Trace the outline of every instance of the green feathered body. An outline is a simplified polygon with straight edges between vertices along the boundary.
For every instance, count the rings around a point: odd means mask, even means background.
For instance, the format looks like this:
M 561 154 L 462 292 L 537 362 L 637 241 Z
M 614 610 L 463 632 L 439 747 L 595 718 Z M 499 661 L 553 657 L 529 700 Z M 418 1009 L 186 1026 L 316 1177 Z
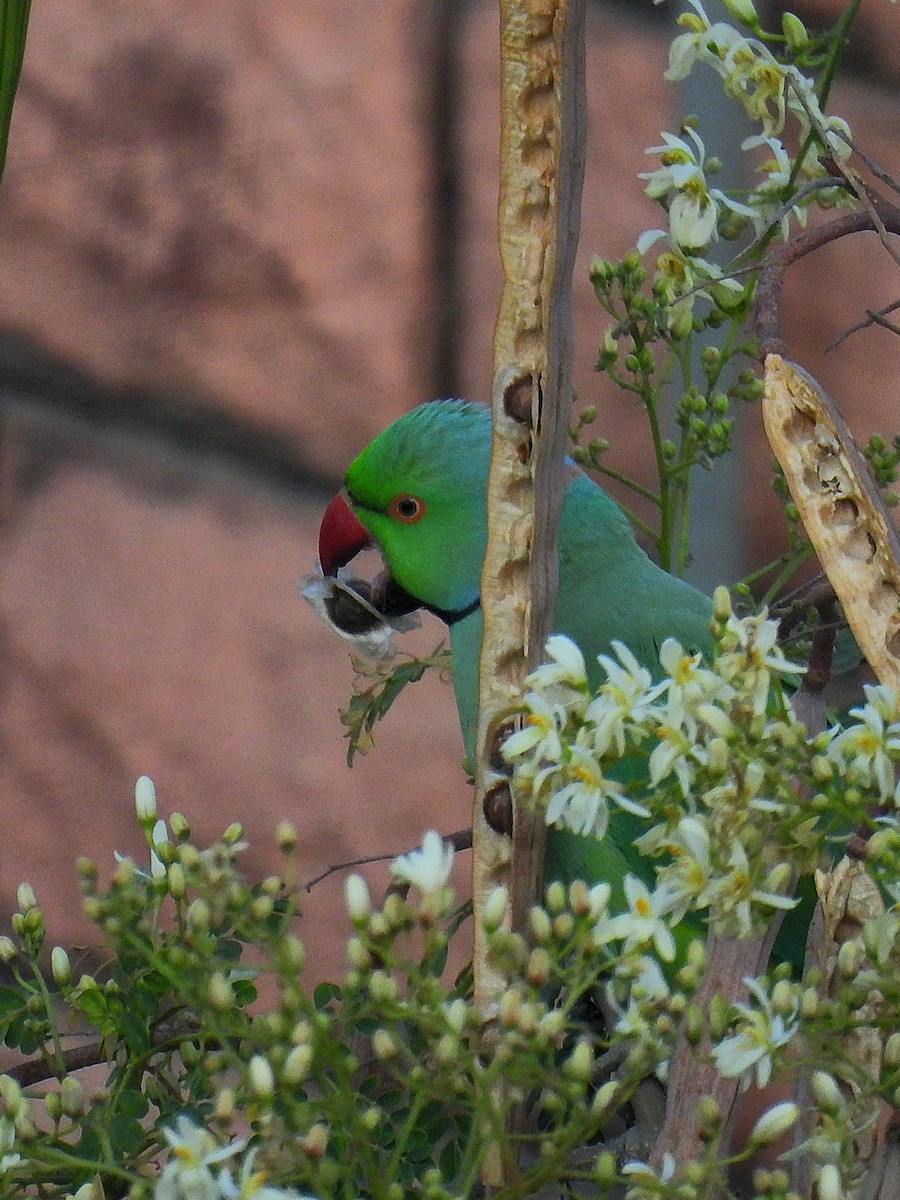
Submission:
M 449 620 L 456 700 L 466 753 L 472 756 L 476 729 L 482 616 L 478 608 L 457 620 L 455 616 L 477 602 L 486 536 L 486 485 L 490 451 L 490 417 L 488 408 L 459 401 L 440 401 L 414 409 L 378 435 L 351 465 L 345 482 L 355 514 L 380 547 L 392 576 L 410 595 Z M 573 470 L 562 504 L 558 534 L 560 573 L 553 631 L 571 637 L 582 649 L 593 686 L 603 678 L 596 655 L 609 652 L 611 641 L 621 640 L 649 670 L 659 673 L 658 652 L 664 639 L 673 635 L 689 650 L 709 650 L 711 599 L 656 566 L 637 544 L 627 519 L 612 499 L 583 473 Z M 622 879 L 629 870 L 652 882 L 652 867 L 632 846 L 643 830 L 640 819 L 618 810 L 612 814 L 608 835 L 602 840 L 551 830 L 545 864 L 547 879 L 609 881 L 620 904 Z M 398 519 L 397 497 L 414 497 L 423 507 L 415 521 Z

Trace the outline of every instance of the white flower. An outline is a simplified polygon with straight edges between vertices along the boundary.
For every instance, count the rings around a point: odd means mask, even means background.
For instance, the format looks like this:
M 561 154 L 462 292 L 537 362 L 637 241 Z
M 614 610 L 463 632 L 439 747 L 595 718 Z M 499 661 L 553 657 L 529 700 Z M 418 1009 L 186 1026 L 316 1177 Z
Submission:
M 676 192 L 668 206 L 670 232 L 675 243 L 686 250 L 703 249 L 715 236 L 718 213 L 718 205 L 707 185 L 704 170 L 704 148 L 699 136 L 689 128 L 686 132 L 695 144 L 691 147 L 685 139 L 663 132 L 664 145 L 648 148 L 644 153 L 661 155 L 662 166 L 653 172 L 642 173 L 639 177 L 647 181 L 645 191 L 652 198 L 663 198 L 671 191 Z
M 666 1150 L 663 1155 L 660 1169 L 658 1173 L 645 1162 L 631 1159 L 622 1166 L 622 1174 L 628 1177 L 629 1184 L 625 1200 L 656 1200 L 667 1191 L 662 1186 L 673 1178 L 675 1171 L 675 1160 L 672 1154 Z
M 748 1088 L 755 1074 L 756 1087 L 762 1088 L 766 1086 L 771 1076 L 774 1052 L 792 1039 L 799 1029 L 796 1006 L 789 1014 L 775 1012 L 768 996 L 758 980 L 745 978 L 744 982 L 759 1004 L 757 1008 L 744 1004 L 734 1005 L 740 1015 L 737 1024 L 738 1032 L 722 1040 L 712 1050 L 717 1069 L 725 1077 L 741 1077 L 741 1089 Z
M 218 1181 L 219 1196 L 224 1200 L 281 1200 L 314 1200 L 310 1197 L 304 1197 L 293 1188 L 279 1188 L 266 1185 L 266 1173 L 262 1171 L 253 1171 L 253 1165 L 256 1154 L 256 1148 L 249 1150 L 242 1164 L 239 1178 L 236 1182 L 229 1170 L 225 1169 L 219 1172 Z
M 672 862 L 661 868 L 659 875 L 660 881 L 665 883 L 671 897 L 674 917 L 679 918 L 691 909 L 700 907 L 708 903 L 712 871 L 709 834 L 703 822 L 696 816 L 688 816 L 680 819 L 673 835 L 663 841 L 664 848 L 672 855 Z
M 551 762 L 558 763 L 562 757 L 561 731 L 567 720 L 566 710 L 562 705 L 550 702 L 537 692 L 530 691 L 525 694 L 526 722 L 525 726 L 511 735 L 503 744 L 503 755 L 508 760 L 530 754 L 536 758 Z
M 647 1005 L 666 998 L 671 993 L 661 968 L 656 959 L 641 954 L 636 961 L 627 958 L 617 966 L 616 975 L 628 985 L 628 1002 L 626 1007 L 622 1006 L 616 996 L 615 982 L 611 980 L 607 990 L 607 997 L 611 1005 L 619 1014 L 615 1024 L 615 1032 L 626 1037 L 646 1037 L 652 1032 L 648 1024 L 653 1018 L 649 1015 Z
M 240 1152 L 246 1144 L 245 1138 L 222 1145 L 204 1128 L 197 1125 L 187 1116 L 182 1115 L 177 1118 L 174 1128 L 163 1128 L 163 1134 L 171 1149 L 170 1158 L 157 1179 L 154 1190 L 154 1200 L 219 1200 L 219 1190 L 210 1168 Z
M 433 830 L 428 830 L 424 835 L 421 848 L 399 857 L 390 865 L 390 871 L 395 878 L 416 887 L 423 894 L 432 894 L 439 891 L 446 885 L 450 875 L 454 854 L 453 847 L 445 843 L 439 834 Z
M 794 217 L 801 226 L 805 226 L 807 218 L 806 208 L 797 204 L 784 213 L 784 197 L 790 194 L 786 189 L 793 186 L 793 163 L 780 139 L 772 135 L 760 134 L 745 139 L 741 147 L 745 152 L 765 145 L 773 156 L 760 163 L 757 168 L 765 174 L 765 178 L 755 186 L 750 198 L 754 212 L 753 220 L 757 235 L 763 234 L 769 227 L 775 215 L 780 214 L 780 225 L 782 236 L 786 241 L 790 234 L 790 217 Z
M 587 682 L 585 662 L 581 651 L 574 641 L 564 635 L 552 635 L 546 642 L 545 650 L 551 661 L 540 665 L 528 677 L 529 684 L 535 689 L 546 690 L 558 683 L 577 690 L 586 690 Z
M 630 650 L 621 641 L 614 641 L 610 644 L 618 660 L 604 654 L 597 657 L 606 674 L 606 679 L 584 713 L 585 732 L 584 736 L 597 755 L 604 756 L 614 747 L 616 757 L 623 757 L 631 732 L 639 742 L 644 736 L 643 724 L 657 714 L 655 702 L 665 689 L 665 683 L 655 684 L 649 671 L 638 662 Z
M 643 255 L 660 237 L 669 241 L 669 248 L 656 259 L 656 275 L 653 282 L 654 289 L 662 288 L 662 293 L 670 307 L 669 328 L 675 336 L 685 337 L 691 330 L 693 309 L 696 299 L 714 300 L 724 309 L 733 308 L 744 296 L 744 286 L 736 279 L 723 277 L 721 269 L 707 260 L 684 251 L 665 230 L 652 230 L 642 234 L 637 243 L 638 252 Z
M 806 667 L 788 659 L 778 644 L 779 621 L 768 618 L 767 612 L 758 613 L 740 618 L 732 614 L 727 623 L 727 630 L 746 657 L 748 664 L 759 669 L 763 668 L 775 674 L 796 675 L 805 673 Z
M 751 907 L 752 903 L 785 910 L 794 908 L 799 901 L 779 893 L 753 887 L 751 865 L 743 844 L 735 838 L 730 849 L 726 873 L 713 879 L 707 889 L 708 902 L 715 911 L 714 915 L 718 923 L 728 925 L 729 921 L 735 926 L 738 936 L 750 936 L 753 927 Z
M 0 1176 L 12 1170 L 24 1161 L 21 1155 L 15 1152 L 16 1138 L 15 1124 L 6 1114 L 0 1117 Z
M 772 676 L 789 676 L 803 674 L 807 668 L 788 659 L 777 643 L 778 621 L 769 620 L 765 612 L 740 618 L 732 614 L 727 621 L 723 636 L 723 647 L 716 657 L 716 667 L 724 678 L 735 683 L 750 698 L 753 714 L 764 717 L 767 709 Z
M 669 776 L 674 774 L 686 799 L 690 796 L 698 762 L 702 760 L 703 750 L 696 744 L 696 728 L 686 733 L 679 726 L 661 722 L 656 729 L 656 734 L 659 739 L 650 756 L 648 767 L 650 782 L 655 787 Z
M 678 721 L 678 712 L 695 713 L 700 704 L 726 704 L 734 697 L 734 688 L 718 673 L 703 665 L 702 655 L 698 653 L 688 653 L 676 639 L 670 637 L 665 640 L 660 648 L 659 661 L 669 678 L 667 712 L 668 719 Z
M 864 787 L 877 786 L 881 801 L 893 801 L 896 785 L 895 764 L 900 756 L 900 724 L 896 694 L 889 688 L 866 684 L 865 689 L 866 705 L 852 709 L 850 715 L 858 718 L 858 723 L 838 732 L 828 745 L 827 755 L 840 768 L 847 764 L 853 781 Z
M 584 835 L 592 834 L 598 838 L 604 837 L 608 821 L 608 803 L 611 799 L 633 810 L 634 806 L 621 794 L 620 785 L 605 777 L 595 756 L 579 745 L 571 745 L 563 776 L 568 782 L 557 784 L 550 794 L 545 816 L 546 823 Z
M 663 884 L 651 893 L 643 881 L 631 874 L 627 874 L 624 881 L 624 889 L 629 911 L 599 921 L 594 930 L 594 939 L 601 946 L 612 940 L 624 939 L 623 952 L 653 943 L 660 958 L 669 962 L 675 958 L 675 941 L 664 918 L 672 909 L 672 895 Z

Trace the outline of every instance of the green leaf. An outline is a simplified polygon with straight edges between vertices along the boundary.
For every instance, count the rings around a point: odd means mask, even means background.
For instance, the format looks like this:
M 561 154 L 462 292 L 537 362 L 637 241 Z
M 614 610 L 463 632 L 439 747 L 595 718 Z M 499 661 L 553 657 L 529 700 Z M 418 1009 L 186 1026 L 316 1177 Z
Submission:
M 138 1120 L 144 1117 L 149 1109 L 149 1103 L 144 1093 L 135 1088 L 127 1088 L 118 1094 L 117 1105 L 120 1113 L 124 1116 Z
M 144 1055 L 150 1048 L 151 1043 L 148 1026 L 145 1019 L 131 1008 L 125 1008 L 121 1014 L 120 1031 L 126 1045 L 131 1053 L 137 1056 Z
M 320 1011 L 324 1010 L 333 1001 L 340 1001 L 342 997 L 342 993 L 340 987 L 335 984 L 327 982 L 322 982 L 316 986 L 313 996 L 315 1007 Z
M 232 988 L 237 1005 L 242 1008 L 250 1004 L 256 1000 L 258 994 L 257 989 L 252 982 L 246 979 L 238 979 L 233 981 Z
M 9 130 L 15 96 L 24 55 L 26 32 L 31 0 L 0 0 L 0 176 L 5 164 Z
M 406 657 L 386 663 L 369 663 L 354 659 L 354 667 L 359 678 L 374 681 L 367 687 L 361 687 L 352 695 L 347 708 L 339 714 L 347 731 L 346 736 L 349 742 L 347 756 L 348 766 L 352 766 L 356 753 L 365 754 L 371 747 L 373 726 L 383 718 L 406 686 L 421 679 L 427 670 L 434 669 L 444 672 L 450 671 L 450 653 L 441 642 L 431 654 L 423 658 Z

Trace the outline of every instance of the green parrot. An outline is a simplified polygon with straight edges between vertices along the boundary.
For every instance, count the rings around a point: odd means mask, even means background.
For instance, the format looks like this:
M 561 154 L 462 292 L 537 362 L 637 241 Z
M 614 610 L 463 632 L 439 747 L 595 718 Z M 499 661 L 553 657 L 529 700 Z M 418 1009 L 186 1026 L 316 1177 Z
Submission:
M 344 488 L 326 509 L 319 535 L 319 561 L 325 576 L 333 576 L 367 546 L 379 549 L 389 574 L 381 608 L 394 616 L 426 608 L 449 625 L 455 695 L 466 753 L 472 758 L 476 728 L 482 616 L 479 605 L 480 576 L 486 538 L 486 488 L 490 450 L 490 411 L 484 405 L 445 399 L 417 406 L 378 434 L 348 467 Z M 646 668 L 659 675 L 658 651 L 665 638 L 675 636 L 689 652 L 711 650 L 711 599 L 655 564 L 637 543 L 626 516 L 602 488 L 573 466 L 562 504 L 558 534 L 559 586 L 552 631 L 569 636 L 582 650 L 593 687 L 604 678 L 597 659 L 618 638 Z M 546 879 L 607 881 L 620 904 L 625 873 L 637 874 L 652 886 L 652 865 L 632 847 L 642 828 L 639 818 L 619 810 L 611 813 L 608 834 L 601 840 L 556 830 L 549 831 L 545 868 Z

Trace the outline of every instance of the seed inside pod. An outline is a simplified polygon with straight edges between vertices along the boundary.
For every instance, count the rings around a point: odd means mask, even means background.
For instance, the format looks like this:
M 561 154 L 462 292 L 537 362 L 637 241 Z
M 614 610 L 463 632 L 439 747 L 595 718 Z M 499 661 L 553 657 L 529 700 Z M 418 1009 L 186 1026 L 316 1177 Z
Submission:
M 347 581 L 335 582 L 331 592 L 324 597 L 323 603 L 330 619 L 337 627 L 346 633 L 355 635 L 367 633 L 383 622 L 382 618 L 371 603 L 372 585 L 367 581 L 360 578 Z

